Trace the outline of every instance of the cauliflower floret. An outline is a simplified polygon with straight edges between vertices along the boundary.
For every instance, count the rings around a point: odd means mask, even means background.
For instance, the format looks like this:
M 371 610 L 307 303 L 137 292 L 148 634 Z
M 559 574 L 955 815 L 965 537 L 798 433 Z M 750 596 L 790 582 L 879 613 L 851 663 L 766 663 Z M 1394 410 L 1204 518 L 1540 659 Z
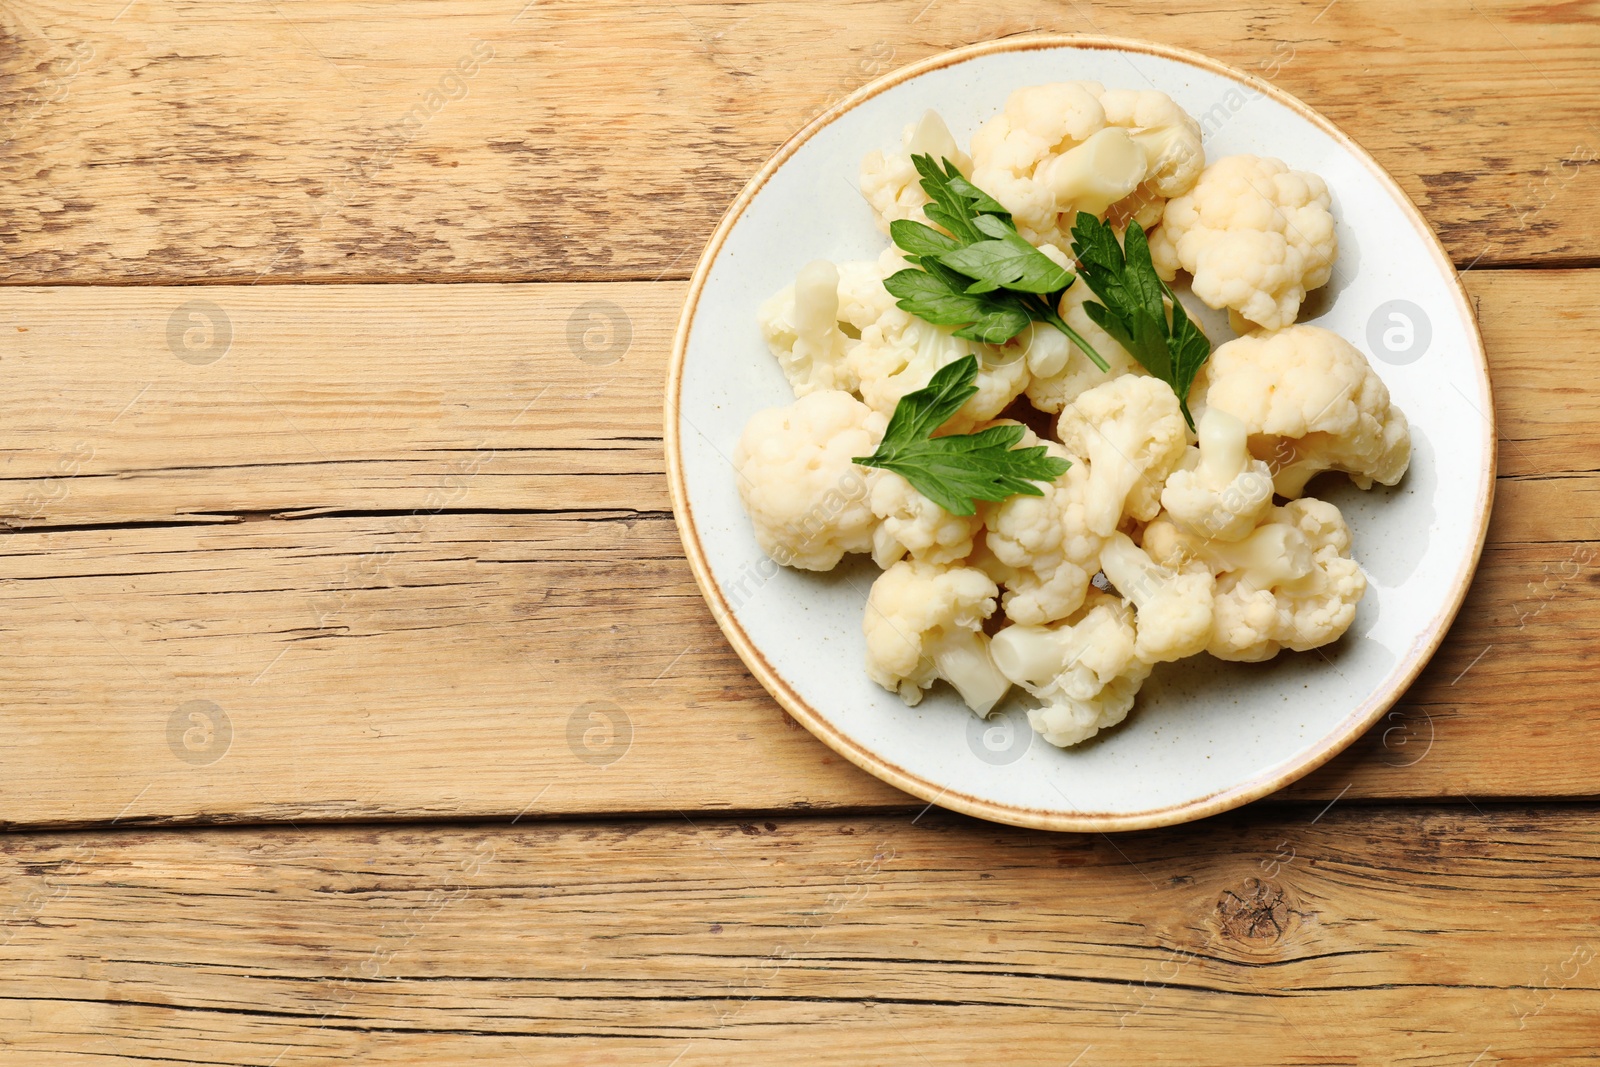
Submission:
M 1024 390 L 1028 382 L 1027 364 L 1020 354 L 954 337 L 950 328 L 932 325 L 891 304 L 874 323 L 862 330 L 860 341 L 849 352 L 849 366 L 857 377 L 861 398 L 873 409 L 890 416 L 903 395 L 925 387 L 938 369 L 971 353 L 978 357 L 977 393 L 946 424 L 946 432 L 966 432 L 977 423 L 993 419 Z
M 1101 552 L 1101 565 L 1107 579 L 1134 608 L 1137 637 L 1135 651 L 1140 658 L 1150 663 L 1175 661 L 1204 651 L 1212 634 L 1214 576 L 1201 566 L 1178 570 L 1159 565 L 1124 533 L 1114 533 Z
M 1030 432 L 1018 447 L 1029 447 L 1043 443 L 1048 455 L 1072 462 L 1067 471 L 1043 489 L 1043 496 L 1016 495 L 981 510 L 986 530 L 985 549 L 974 561 L 1005 587 L 1002 604 L 1007 617 L 1015 623 L 1041 624 L 1068 617 L 1083 604 L 1105 538 L 1093 533 L 1087 525 L 1086 501 L 1089 490 L 1089 468 L 1056 442 L 1041 442 Z
M 1077 211 L 1110 216 L 1119 226 L 1132 216 L 1149 225 L 1157 219 L 1163 198 L 1185 192 L 1192 186 L 1204 161 L 1200 127 L 1164 94 L 1154 91 L 1107 91 L 1097 82 L 1066 82 L 1024 88 L 1010 94 L 1003 111 L 980 128 L 972 141 L 972 180 L 1011 211 L 1020 233 L 1031 242 L 1069 249 L 1071 226 Z
M 951 683 L 974 712 L 985 718 L 1009 688 L 1011 682 L 994 666 L 982 624 L 994 612 L 997 587 L 981 570 L 901 560 L 890 567 L 872 584 L 863 623 L 866 640 L 868 673 L 875 682 L 900 696 L 909 706 L 919 703 L 925 690 L 941 678 Z
M 888 470 L 874 469 L 867 474 L 872 513 L 881 520 L 873 535 L 873 560 L 883 569 L 909 554 L 914 560 L 939 564 L 948 564 L 964 559 L 972 553 L 975 534 L 983 527 L 979 515 L 960 516 L 950 513 L 916 489 L 901 475 Z
M 1276 464 L 1275 492 L 1290 499 L 1301 494 L 1308 479 L 1325 469 L 1346 470 L 1357 485 L 1368 489 L 1373 482 L 1396 485 L 1409 465 L 1410 437 L 1406 417 L 1390 400 L 1389 391 L 1359 350 L 1329 330 L 1309 325 L 1297 325 L 1277 332 L 1240 337 L 1217 348 L 1198 374 L 1190 395 L 1209 409 L 1223 410 L 1245 423 L 1253 454 Z
M 1224 158 L 1205 168 L 1191 191 L 1166 202 L 1161 226 L 1151 235 L 1150 248 L 1156 268 L 1169 282 L 1179 267 L 1191 273 L 1193 293 L 1214 309 L 1230 309 L 1245 320 L 1271 330 L 1293 324 L 1307 292 L 1327 283 L 1339 251 L 1326 183 L 1315 174 L 1290 170 L 1281 160 L 1243 155 Z M 1235 319 L 1235 329 L 1244 333 L 1245 326 Z
M 1094 589 L 1078 613 L 1057 626 L 1012 625 L 998 632 L 990 643 L 993 660 L 1006 677 L 1045 703 L 1029 712 L 1030 725 L 1051 744 L 1069 748 L 1124 720 L 1152 666 L 1136 655 L 1133 612 L 1118 599 Z
M 817 571 L 833 569 L 845 553 L 871 551 L 876 520 L 869 505 L 869 492 L 863 468 L 853 463 L 853 457 L 872 455 L 883 435 L 888 420 L 844 391 L 821 391 L 808 394 L 788 406 L 760 411 L 749 420 L 733 455 L 740 495 L 751 519 L 758 544 L 776 563 Z
M 1027 363 L 1020 350 L 975 343 L 954 337 L 952 329 L 933 325 L 899 308 L 884 286 L 884 279 L 909 265 L 892 245 L 875 260 L 833 264 L 818 260 L 802 270 L 796 282 L 762 303 L 758 316 L 762 332 L 799 397 L 824 388 L 858 392 L 867 405 L 888 417 L 905 394 L 924 387 L 938 369 L 971 353 L 979 358 L 978 392 L 951 418 L 946 432 L 963 432 L 998 415 L 1029 383 Z
M 895 299 L 883 285 L 884 278 L 908 265 L 899 255 L 898 250 L 891 247 L 876 260 L 848 261 L 838 264 L 839 278 L 838 294 L 839 298 L 838 320 L 841 328 L 852 340 L 859 339 L 862 332 L 878 320 L 887 309 L 895 306 Z
M 911 157 L 918 154 L 931 155 L 935 161 L 949 160 L 964 174 L 971 171 L 971 160 L 959 148 L 952 134 L 937 112 L 928 109 L 919 121 L 904 127 L 901 151 L 888 153 L 873 151 L 863 158 L 860 181 L 861 190 L 873 210 L 879 229 L 887 235 L 890 222 L 906 219 L 928 222 L 921 209 L 929 202 Z
M 1303 652 L 1338 639 L 1349 628 L 1366 587 L 1365 575 L 1350 557 L 1351 533 L 1335 505 L 1312 498 L 1302 498 L 1272 509 L 1266 521 L 1244 540 L 1232 543 L 1199 539 L 1162 518 L 1148 525 L 1143 543 L 1152 556 L 1172 566 L 1197 563 L 1218 576 L 1213 611 L 1213 631 L 1206 651 L 1223 660 L 1255 662 L 1272 658 L 1284 647 Z
M 1159 511 L 1162 485 L 1181 460 L 1187 445 L 1187 430 L 1176 396 L 1166 383 L 1153 377 L 1123 375 L 1080 394 L 1061 414 L 1058 426 L 1060 440 L 1071 454 L 1087 457 L 1089 476 L 1085 506 L 1086 525 L 1092 533 L 1108 538 L 1126 515 L 1140 521 L 1152 520 Z
M 1161 494 L 1161 504 L 1171 517 L 1201 536 L 1227 541 L 1237 541 L 1253 531 L 1272 504 L 1273 482 L 1266 462 L 1252 458 L 1247 448 L 1248 434 L 1243 422 L 1217 407 L 1207 409 L 1198 422 L 1199 447 L 1187 449 L 1181 468 L 1171 473 Z
M 1057 313 L 1106 360 L 1109 370 L 1101 371 L 1060 331 L 1046 324 L 1033 323 L 1001 348 L 1019 351 L 1026 361 L 1030 377 L 1026 393 L 1032 405 L 1042 411 L 1058 413 L 1084 391 L 1124 374 L 1145 374 L 1143 367 L 1113 338 L 1094 323 L 1083 309 L 1084 302 L 1094 297 L 1086 285 L 1079 282 L 1066 289 Z
M 1125 226 L 1127 218 L 1134 218 L 1148 230 L 1160 221 L 1166 200 L 1192 190 L 1204 168 L 1205 160 L 1201 128 L 1197 122 L 1164 93 L 1152 90 L 1111 90 L 1100 96 L 1109 125 L 1130 129 L 1132 139 L 1143 149 L 1147 162 L 1147 176 L 1131 196 L 1117 205 L 1111 219 L 1119 229 Z
M 765 300 L 758 310 L 758 326 L 798 397 L 820 390 L 854 391 L 858 384 L 845 359 L 853 341 L 840 329 L 840 272 L 832 262 L 817 259 L 801 269 L 794 283 Z
M 973 182 L 1003 204 L 1012 214 L 1022 236 L 1034 244 L 1051 243 L 1064 250 L 1070 247 L 1069 231 L 1075 209 L 1069 204 L 1065 219 L 1054 189 L 1039 172 L 1066 152 L 1083 144 L 1106 127 L 1105 112 L 1098 98 L 1103 90 L 1097 83 L 1070 82 L 1019 89 L 1010 95 L 1002 112 L 984 124 L 972 138 Z M 1107 152 L 1107 163 L 1122 163 L 1123 174 L 1111 176 L 1129 192 L 1137 185 L 1136 175 L 1131 174 L 1135 145 L 1124 135 L 1124 152 Z M 1091 153 L 1076 158 L 1085 161 Z

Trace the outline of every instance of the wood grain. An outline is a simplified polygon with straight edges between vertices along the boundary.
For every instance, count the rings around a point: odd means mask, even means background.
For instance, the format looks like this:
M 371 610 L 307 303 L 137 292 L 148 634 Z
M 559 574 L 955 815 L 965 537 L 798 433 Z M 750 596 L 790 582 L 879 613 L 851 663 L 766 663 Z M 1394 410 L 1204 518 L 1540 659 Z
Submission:
M 953 818 L 716 820 L 407 829 L 246 830 L 22 836 L 5 839 L 0 907 L 0 1063 L 46 1064 L 169 1061 L 210 1064 L 465 1063 L 747 1064 L 1142 1064 L 1177 1067 L 1392 1064 L 1414 1066 L 1595 1063 L 1599 832 L 1592 807 L 1376 810 L 1341 804 L 1318 819 L 1316 810 L 1225 817 L 1173 831 L 1109 837 L 1032 834 Z
M 0 524 L 23 528 L 134 522 L 228 522 L 245 515 L 303 515 L 321 512 L 546 509 L 669 510 L 660 438 L 667 349 L 685 291 L 680 282 L 595 284 L 0 289 L 0 359 L 7 385 L 0 393 Z M 1589 480 L 1600 467 L 1600 398 L 1557 352 L 1581 356 L 1600 332 L 1600 271 L 1477 271 L 1466 274 L 1489 349 L 1503 449 L 1496 541 L 1590 540 L 1600 536 L 1600 509 Z
M 0 403 L 8 448 L 0 472 L 0 522 L 24 526 L 120 522 L 229 521 L 240 513 L 608 508 L 669 511 L 660 438 L 666 355 L 683 285 L 555 285 L 0 289 L 7 385 Z
M 1343 125 L 1394 174 L 1438 230 L 1458 263 L 1593 263 L 1600 255 L 1600 123 L 1594 114 L 1600 22 L 1583 2 L 1531 6 L 1507 0 L 1391 4 L 1354 0 L 1328 5 L 1240 0 L 1153 5 L 1038 1 L 1004 6 L 958 0 L 711 3 L 643 7 L 614 0 L 448 0 L 394 10 L 359 0 L 291 0 L 263 5 L 206 0 L 47 0 L 0 9 L 0 225 L 7 242 L 0 283 L 642 279 L 686 276 L 715 221 L 760 162 L 818 111 L 878 74 L 951 47 L 1032 30 L 1120 34 L 1188 46 L 1273 80 Z
M 0 670 L 7 744 L 0 751 L 0 815 L 8 827 L 120 822 L 311 820 L 904 806 L 912 801 L 844 763 L 784 715 L 744 671 L 699 599 L 666 516 L 592 513 L 519 516 L 436 515 L 408 526 L 380 516 L 11 536 L 7 540 Z M 1600 635 L 1593 562 L 1563 584 L 1574 551 L 1600 557 L 1600 543 L 1492 547 L 1453 635 L 1398 709 L 1352 751 L 1292 791 L 1297 797 L 1558 796 L 1600 793 L 1600 704 L 1584 679 Z
M 7 742 L 0 764 L 0 812 L 9 824 L 183 818 L 223 821 L 696 810 L 909 803 L 905 797 L 842 763 L 766 698 L 722 641 L 688 572 L 669 516 L 606 512 L 509 516 L 448 514 L 83 531 L 49 535 L 24 555 L 14 534 L 5 563 L 6 634 L 0 650 Z
M 680 284 L 615 284 L 205 289 L 230 316 L 232 347 L 213 364 L 187 364 L 169 350 L 165 324 L 195 289 L 13 289 L 0 294 L 0 309 L 16 324 L 0 421 L 8 448 L 0 507 L 21 530 L 0 540 L 1 676 L 0 817 L 7 825 L 469 816 L 904 806 L 910 801 L 834 757 L 774 706 L 729 651 L 690 579 L 668 511 L 660 471 L 659 390 Z M 1441 653 L 1393 717 L 1291 797 L 1563 796 L 1600 794 L 1600 705 L 1582 673 L 1593 667 L 1600 611 L 1593 593 L 1600 532 L 1593 434 L 1600 403 L 1550 352 L 1581 352 L 1600 324 L 1589 271 L 1469 273 L 1491 349 L 1505 448 L 1491 544 L 1461 619 Z M 576 350 L 567 341 L 573 310 L 605 300 L 630 323 L 632 343 L 617 362 L 597 368 L 578 356 L 611 355 L 612 336 L 582 313 Z M 217 739 L 210 704 L 228 717 L 229 739 Z
M 457 1063 L 716 1064 L 1368 1065 L 1596 1064 L 1599 821 L 1590 801 L 1517 808 L 1488 797 L 1600 797 L 1600 599 L 1600 404 L 1588 380 L 1600 285 L 1600 266 L 1600 76 L 1594 3 L 1181 0 L 1172 4 L 918 0 L 631 5 L 612 0 L 273 0 L 42 0 L 0 6 L 0 737 L 0 958 L 0 1065 Z M 660 437 L 661 378 L 685 278 L 716 219 L 763 158 L 818 111 L 878 74 L 950 47 L 1034 29 L 1137 35 L 1201 50 L 1275 81 L 1341 123 L 1396 175 L 1464 267 L 1490 351 L 1503 448 L 1491 542 L 1459 623 L 1415 688 L 1369 736 L 1311 778 L 1252 808 L 1179 829 L 1108 837 L 1032 834 L 931 812 L 836 758 L 773 705 L 728 650 L 691 582 L 668 512 Z M 1361 804 L 1454 796 L 1467 806 Z

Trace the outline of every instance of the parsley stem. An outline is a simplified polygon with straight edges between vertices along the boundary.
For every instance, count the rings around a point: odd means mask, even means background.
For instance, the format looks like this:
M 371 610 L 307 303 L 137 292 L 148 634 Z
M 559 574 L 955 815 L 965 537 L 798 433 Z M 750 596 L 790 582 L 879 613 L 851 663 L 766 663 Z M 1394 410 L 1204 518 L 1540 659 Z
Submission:
M 1048 297 L 1037 297 L 1043 321 L 1062 332 L 1075 345 L 1103 372 L 1109 372 L 1109 365 L 1105 360 L 1090 344 L 1058 315 Z

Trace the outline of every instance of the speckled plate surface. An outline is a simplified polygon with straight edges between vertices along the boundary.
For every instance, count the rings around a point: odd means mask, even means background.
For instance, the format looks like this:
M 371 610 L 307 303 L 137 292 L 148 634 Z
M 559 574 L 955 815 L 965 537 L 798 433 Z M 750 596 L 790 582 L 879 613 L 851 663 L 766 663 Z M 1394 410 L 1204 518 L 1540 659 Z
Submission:
M 1311 108 L 1264 82 L 1192 52 L 1136 41 L 1083 36 L 1011 38 L 936 56 L 877 80 L 823 114 L 782 147 L 739 196 L 714 234 L 694 274 L 670 361 L 665 428 L 670 484 L 688 559 L 714 615 L 744 662 L 787 711 L 833 749 L 890 784 L 944 807 L 1004 823 L 1068 831 L 1122 830 L 1176 823 L 1217 813 L 1274 791 L 1325 762 L 1379 719 L 1433 654 L 1462 601 L 1485 536 L 1494 475 L 1493 409 L 1481 339 L 1452 265 L 1413 205 L 1365 151 Z M 862 610 L 876 567 L 852 557 L 836 572 L 820 575 L 778 569 L 760 553 L 741 507 L 729 458 L 750 414 L 794 399 L 756 328 L 756 307 L 811 259 L 865 259 L 885 246 L 855 185 L 864 153 L 898 146 L 901 129 L 931 107 L 940 111 L 962 144 L 1019 86 L 1078 79 L 1165 91 L 1202 123 L 1208 160 L 1242 152 L 1272 156 L 1325 177 L 1333 198 L 1341 250 L 1332 282 L 1309 300 L 1299 319 L 1333 329 L 1365 351 L 1411 422 L 1414 450 L 1410 471 L 1398 487 L 1361 492 L 1339 476 L 1323 476 L 1311 490 L 1343 509 L 1370 586 L 1349 634 L 1334 646 L 1257 665 L 1226 664 L 1204 656 L 1157 668 L 1125 723 L 1072 750 L 1058 750 L 1032 734 L 1016 696 L 989 722 L 977 720 L 943 684 L 913 709 L 869 681 L 863 668 Z M 1232 337 L 1218 315 L 1203 320 L 1215 344 Z

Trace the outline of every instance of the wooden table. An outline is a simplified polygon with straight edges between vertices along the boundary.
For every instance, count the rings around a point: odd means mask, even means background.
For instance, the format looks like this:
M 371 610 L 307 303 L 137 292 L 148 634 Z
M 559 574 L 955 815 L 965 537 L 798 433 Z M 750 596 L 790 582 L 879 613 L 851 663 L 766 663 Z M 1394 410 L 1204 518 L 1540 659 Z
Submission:
M 1600 7 L 1593 1 L 1043 3 L 767 3 L 528 0 L 15 0 L 0 13 L 0 526 L 0 849 L 0 1064 L 334 1063 L 1287 1065 L 1388 1064 L 1436 1067 L 1600 1062 L 1600 696 L 1597 691 L 1600 393 L 1591 385 L 1600 310 Z M 1465 275 L 1488 341 L 1502 441 L 1497 507 L 1478 579 L 1448 642 L 1400 707 L 1350 752 L 1281 796 L 1196 826 L 1113 837 L 1022 832 L 930 811 L 839 760 L 779 711 L 732 656 L 692 584 L 669 513 L 660 437 L 663 366 L 685 279 L 716 219 L 758 163 L 812 114 L 881 71 L 956 45 L 1036 29 L 1137 35 L 1193 47 L 1271 79 L 1328 114 L 1370 149 L 1421 206 Z

